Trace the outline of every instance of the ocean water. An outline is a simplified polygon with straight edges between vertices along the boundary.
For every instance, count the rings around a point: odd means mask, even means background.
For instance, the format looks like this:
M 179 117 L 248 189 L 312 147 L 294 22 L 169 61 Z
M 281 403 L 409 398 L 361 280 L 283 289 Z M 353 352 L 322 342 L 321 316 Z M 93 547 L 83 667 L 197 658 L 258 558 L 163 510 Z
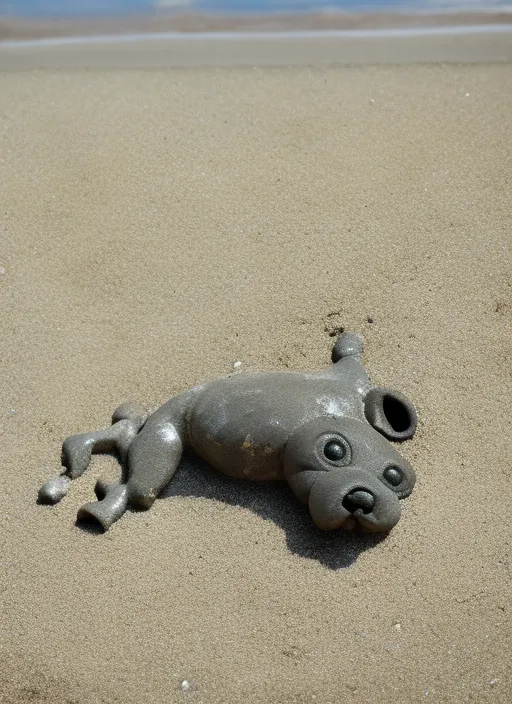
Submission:
M 124 15 L 138 15 L 165 9 L 179 11 L 218 13 L 271 13 L 321 11 L 336 9 L 343 10 L 376 11 L 410 10 L 421 11 L 471 10 L 489 10 L 512 9 L 512 0 L 0 0 L 0 16 L 35 18 L 76 17 Z

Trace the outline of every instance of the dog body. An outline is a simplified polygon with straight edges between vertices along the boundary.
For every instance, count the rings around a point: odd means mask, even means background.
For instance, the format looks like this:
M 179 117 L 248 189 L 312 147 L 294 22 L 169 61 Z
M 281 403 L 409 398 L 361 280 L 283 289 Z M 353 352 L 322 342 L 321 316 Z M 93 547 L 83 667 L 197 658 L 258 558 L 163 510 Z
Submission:
M 322 529 L 351 528 L 358 524 L 366 531 L 388 531 L 398 522 L 400 515 L 399 500 L 409 495 L 415 483 L 414 471 L 388 440 L 402 441 L 414 435 L 417 423 L 415 408 L 401 393 L 380 387 L 372 387 L 361 361 L 362 341 L 355 335 L 342 333 L 333 350 L 333 366 L 317 373 L 272 372 L 264 373 L 235 373 L 194 388 L 170 400 L 147 418 L 139 409 L 129 404 L 119 407 L 114 413 L 112 426 L 105 430 L 70 437 L 63 444 L 64 474 L 43 484 L 39 494 L 40 501 L 55 503 L 67 493 L 71 480 L 81 475 L 89 465 L 93 452 L 117 452 L 125 468 L 125 481 L 111 486 L 99 481 L 95 489 L 99 500 L 79 509 L 78 518 L 96 520 L 105 531 L 130 507 L 148 509 L 176 471 L 184 448 L 190 448 L 216 469 L 228 475 L 253 480 L 286 480 L 300 500 L 308 504 L 314 522 Z

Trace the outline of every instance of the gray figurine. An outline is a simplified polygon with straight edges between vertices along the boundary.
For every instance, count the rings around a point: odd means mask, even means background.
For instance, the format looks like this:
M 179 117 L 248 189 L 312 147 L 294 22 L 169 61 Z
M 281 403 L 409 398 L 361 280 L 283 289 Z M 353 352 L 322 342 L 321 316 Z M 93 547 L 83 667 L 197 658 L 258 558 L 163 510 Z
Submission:
M 334 346 L 331 367 L 316 373 L 277 372 L 232 374 L 194 388 L 168 401 L 146 419 L 145 413 L 132 405 L 122 405 L 114 413 L 110 429 L 68 437 L 63 444 L 62 461 L 67 470 L 58 477 L 48 480 L 40 489 L 39 500 L 46 503 L 57 503 L 67 492 L 71 482 L 87 469 L 93 453 L 117 451 L 125 468 L 126 482 L 107 485 L 99 480 L 96 485 L 97 501 L 86 504 L 78 511 L 78 519 L 94 520 L 106 531 L 129 508 L 148 509 L 172 478 L 180 462 L 184 448 L 190 448 L 215 468 L 230 476 L 255 480 L 286 480 L 301 501 L 308 504 L 314 523 L 321 529 L 351 529 L 358 525 L 367 532 L 390 531 L 398 522 L 401 512 L 399 500 L 411 494 L 415 481 L 415 473 L 410 465 L 387 440 L 400 441 L 413 437 L 417 424 L 417 415 L 410 401 L 398 392 L 382 387 L 372 387 L 361 361 L 363 346 L 361 339 L 354 334 L 342 333 Z

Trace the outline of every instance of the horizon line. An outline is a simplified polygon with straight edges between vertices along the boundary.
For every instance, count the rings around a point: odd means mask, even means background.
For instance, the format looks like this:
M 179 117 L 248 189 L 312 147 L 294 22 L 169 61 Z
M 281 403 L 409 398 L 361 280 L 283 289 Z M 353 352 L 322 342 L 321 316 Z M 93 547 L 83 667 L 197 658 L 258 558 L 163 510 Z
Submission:
M 87 44 L 94 45 L 106 43 L 123 43 L 164 40 L 175 41 L 184 41 L 211 40 L 215 41 L 248 40 L 269 40 L 339 38 L 390 38 L 397 37 L 466 35 L 487 33 L 494 34 L 512 33 L 512 24 L 484 24 L 482 25 L 468 25 L 436 27 L 423 27 L 366 29 L 263 31 L 175 32 L 150 32 L 123 34 L 82 36 L 52 37 L 24 40 L 0 40 L 0 48 L 19 48 L 48 47 Z

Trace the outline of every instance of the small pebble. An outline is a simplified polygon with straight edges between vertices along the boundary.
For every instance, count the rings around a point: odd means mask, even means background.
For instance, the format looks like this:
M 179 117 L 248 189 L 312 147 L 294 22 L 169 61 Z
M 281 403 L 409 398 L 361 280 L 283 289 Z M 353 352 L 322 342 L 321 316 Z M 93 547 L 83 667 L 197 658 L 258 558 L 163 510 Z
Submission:
M 491 687 L 493 687 L 497 684 L 498 680 L 497 679 L 493 679 L 489 681 L 491 682 L 489 683 Z
M 370 316 L 367 317 L 367 321 L 369 324 L 373 324 L 374 322 L 374 318 Z
M 9 416 L 13 416 L 15 413 L 15 409 L 11 408 L 10 410 L 9 408 Z
M 182 691 L 186 692 L 187 691 L 190 689 L 190 682 L 186 679 L 181 682 L 181 687 Z
M 401 631 L 401 624 L 399 622 L 395 622 L 397 623 L 394 623 L 394 627 L 397 631 Z
M 469 97 L 471 95 L 469 93 L 465 93 L 465 97 Z
M 392 652 L 399 649 L 400 647 L 400 645 L 396 643 L 388 643 L 384 645 L 384 649 L 389 652 Z
M 242 362 L 240 361 L 235 361 L 232 366 L 235 371 L 240 369 L 242 366 Z

